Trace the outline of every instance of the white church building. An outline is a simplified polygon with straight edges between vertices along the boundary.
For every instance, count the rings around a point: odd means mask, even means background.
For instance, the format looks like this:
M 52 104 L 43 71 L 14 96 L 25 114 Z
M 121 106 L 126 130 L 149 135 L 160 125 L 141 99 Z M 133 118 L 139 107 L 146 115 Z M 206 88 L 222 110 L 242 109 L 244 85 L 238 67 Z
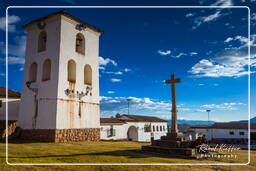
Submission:
M 159 118 L 150 116 L 134 115 L 121 115 L 120 117 L 116 118 L 101 118 L 100 123 L 101 130 L 100 132 L 100 136 L 101 140 L 126 140 L 144 142 L 150 142 L 152 138 L 155 140 L 160 139 L 161 136 L 165 136 L 167 133 L 167 121 Z
M 249 135 L 248 127 L 248 123 L 215 123 L 215 124 L 208 126 L 204 125 L 190 126 L 189 130 L 193 135 L 193 132 L 196 136 L 205 135 L 208 140 L 215 143 L 223 143 L 242 144 L 247 144 L 248 142 L 248 133 Z M 256 144 L 256 125 L 255 123 L 251 123 L 250 130 L 251 144 Z
M 31 22 L 23 26 L 27 33 L 26 51 L 23 82 L 20 108 L 19 113 L 19 126 L 22 130 L 21 138 L 59 142 L 72 141 L 89 140 L 96 141 L 100 139 L 100 124 L 99 101 L 99 67 L 98 63 L 99 51 L 99 38 L 102 33 L 102 31 L 62 11 L 49 15 Z

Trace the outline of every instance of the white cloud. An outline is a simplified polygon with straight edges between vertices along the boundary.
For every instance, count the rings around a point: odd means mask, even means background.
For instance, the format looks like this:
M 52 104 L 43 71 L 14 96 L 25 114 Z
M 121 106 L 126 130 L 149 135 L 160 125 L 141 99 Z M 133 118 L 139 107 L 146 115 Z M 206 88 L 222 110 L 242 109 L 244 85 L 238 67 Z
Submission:
M 118 64 L 113 60 L 109 58 L 107 58 L 99 57 L 99 63 L 100 69 L 103 69 L 104 70 L 106 65 L 112 64 L 113 66 L 117 66 Z
M 128 68 L 126 68 L 125 67 L 124 72 L 130 72 L 132 70 Z
M 202 24 L 205 23 L 207 23 L 217 20 L 221 15 L 222 17 L 221 10 L 217 10 L 216 12 L 212 14 L 207 16 L 199 17 L 195 18 L 194 22 L 195 24 L 196 25 L 192 27 L 193 30 L 197 28 Z
M 228 38 L 225 40 L 228 44 L 229 43 L 235 40 L 240 42 L 240 46 L 236 47 L 226 48 L 221 51 L 217 53 L 210 59 L 203 59 L 201 60 L 191 68 L 188 72 L 193 74 L 196 77 L 238 77 L 249 74 L 248 73 L 247 69 L 248 61 L 248 46 L 247 48 L 248 43 L 247 38 L 246 38 L 242 36 L 236 36 L 233 38 Z M 251 66 L 254 67 L 256 66 L 256 43 L 255 45 L 256 39 L 256 35 L 251 35 L 252 40 L 250 41 L 251 49 Z M 254 71 L 250 72 L 254 74 Z
M 191 52 L 190 55 L 193 56 L 197 55 L 199 53 L 195 52 Z
M 172 57 L 179 58 L 182 56 L 188 55 L 185 53 L 181 53 L 183 52 L 179 53 L 178 55 Z
M 16 56 L 24 57 L 25 56 L 26 40 L 26 36 L 22 35 L 23 36 L 17 36 L 13 38 L 13 44 L 8 44 L 8 54 L 11 55 L 9 54 Z M 0 49 L 2 54 L 5 54 L 5 42 L 0 42 Z
M 200 86 L 204 86 L 206 84 L 199 83 L 198 85 Z
M 231 0 L 216 0 L 216 2 L 210 5 L 213 6 L 232 6 L 233 5 L 233 1 Z
M 170 55 L 171 53 L 171 51 L 169 50 L 164 51 L 162 50 L 158 50 L 158 53 L 161 55 L 165 56 L 166 55 Z
M 23 65 L 25 63 L 25 59 L 20 57 L 8 57 L 8 64 L 12 65 L 15 64 L 19 64 Z M 0 58 L 0 61 L 3 63 L 5 63 L 6 59 L 4 58 Z
M 114 94 L 116 92 L 114 91 L 107 91 L 108 94 Z
M 14 15 L 10 15 L 8 18 L 8 31 L 11 32 L 15 32 L 16 30 L 15 22 L 16 23 L 20 21 L 20 17 Z M 0 30 L 1 30 L 5 31 L 6 27 L 5 29 L 6 23 L 6 17 L 0 17 Z
M 229 110 L 229 111 L 233 110 L 237 110 L 237 106 L 244 105 L 243 103 L 239 102 L 225 102 L 227 103 L 217 104 L 206 104 L 201 106 L 201 107 L 206 109 L 221 110 Z
M 109 74 L 118 75 L 122 75 L 124 73 L 120 71 L 115 72 L 109 71 L 103 73 Z
M 225 43 L 227 43 L 233 40 L 233 38 L 232 37 L 228 37 L 224 42 Z
M 252 13 L 251 18 L 251 20 L 254 20 L 252 21 L 256 20 L 256 13 Z
M 186 17 L 192 17 L 196 14 L 194 13 L 190 13 L 186 14 Z
M 222 64 L 217 63 L 206 59 L 203 59 L 193 66 L 189 72 L 190 73 L 194 74 L 194 77 L 233 77 L 239 77 L 247 74 L 249 73 L 245 70 L 244 65 L 242 66 L 234 66 L 230 65 L 230 66 Z
M 112 82 L 121 82 L 122 80 L 123 79 L 119 79 L 113 78 L 109 80 Z
M 171 109 L 171 105 L 172 104 L 161 101 L 153 101 L 152 99 L 145 97 L 147 98 L 129 97 L 102 97 L 101 100 L 101 110 L 106 111 L 113 112 L 111 111 L 123 112 L 121 111 L 126 112 L 127 110 L 127 98 L 131 99 L 130 104 L 130 109 L 134 111 L 137 110 L 144 110 L 159 111 L 157 112 L 163 111 L 163 113 L 165 112 L 169 112 Z

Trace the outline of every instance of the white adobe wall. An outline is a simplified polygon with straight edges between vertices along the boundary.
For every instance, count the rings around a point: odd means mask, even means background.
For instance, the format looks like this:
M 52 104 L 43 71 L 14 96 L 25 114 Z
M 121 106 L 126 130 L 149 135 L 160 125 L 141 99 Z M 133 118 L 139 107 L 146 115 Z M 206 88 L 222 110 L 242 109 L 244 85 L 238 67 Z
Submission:
M 19 108 L 20 103 L 20 99 L 16 98 L 8 98 L 8 120 L 18 120 Z M 6 120 L 6 99 L 4 98 L 0 98 L 1 101 L 2 99 L 2 107 L 0 107 L 0 120 Z
M 39 34 L 42 30 L 38 29 L 36 24 L 30 26 L 27 30 L 27 35 L 26 54 L 25 61 L 23 82 L 22 89 L 21 104 L 19 114 L 19 126 L 24 129 L 33 129 L 32 124 L 32 119 L 35 114 L 35 108 L 34 93 L 30 90 L 29 90 L 25 84 L 29 79 L 29 73 L 30 65 L 34 62 L 36 62 L 38 66 L 37 71 L 37 82 L 31 84 L 31 88 L 38 88 L 39 107 L 37 120 L 36 129 L 52 129 L 56 128 L 56 103 L 58 79 L 59 70 L 58 61 L 59 53 L 60 31 L 60 16 L 56 16 L 45 20 L 46 26 L 43 30 L 47 31 L 47 36 L 46 51 L 41 52 L 37 53 L 38 38 Z M 42 83 L 42 69 L 43 63 L 47 58 L 51 59 L 51 79 Z
M 58 89 L 58 93 L 57 98 L 60 99 L 65 99 L 63 100 L 58 100 L 57 109 L 57 122 L 56 129 L 75 128 L 100 128 L 99 98 L 99 75 L 98 66 L 99 38 L 100 34 L 88 28 L 79 32 L 75 27 L 78 23 L 64 16 L 61 16 L 61 30 L 60 53 L 59 58 Z M 75 91 L 86 92 L 86 85 L 84 85 L 84 67 L 87 63 L 91 66 L 92 70 L 92 96 L 88 95 L 83 97 L 82 100 L 87 104 L 82 104 L 81 119 L 78 114 L 79 107 L 79 103 L 78 98 L 72 99 L 73 103 L 65 100 L 69 98 L 65 93 L 66 89 L 70 88 L 69 83 L 67 80 L 67 67 L 69 59 L 73 59 L 76 63 L 76 76 Z M 82 33 L 85 38 L 85 55 L 81 55 L 75 51 L 76 33 Z
M 167 123 L 165 122 L 151 122 L 151 131 L 153 131 L 153 124 L 156 128 L 157 125 L 159 127 L 159 131 L 155 130 L 155 132 L 153 132 L 154 140 L 157 140 L 161 138 L 161 136 L 165 136 L 167 133 Z M 144 125 L 146 124 L 150 124 L 150 122 L 138 122 L 136 126 L 139 127 L 138 130 L 139 135 L 138 137 L 138 141 L 143 142 L 150 142 L 151 140 L 151 132 L 144 132 Z M 165 131 L 160 131 L 160 126 L 165 126 Z
M 129 138 L 127 136 L 129 128 L 133 126 L 137 128 L 138 136 L 138 140 L 136 141 L 143 142 L 150 142 L 151 140 L 151 132 L 144 132 L 144 125 L 146 124 L 150 124 L 150 122 L 127 122 L 126 124 L 120 125 L 113 125 L 113 128 L 116 129 L 116 136 L 111 137 L 107 137 L 107 129 L 110 129 L 110 124 L 108 125 L 101 125 L 101 139 L 108 140 L 112 139 L 115 140 L 121 139 L 125 139 Z M 161 130 L 153 132 L 154 137 L 155 140 L 160 139 L 161 136 L 165 136 L 167 133 L 167 123 L 165 122 L 152 122 L 151 125 L 151 130 L 153 131 L 153 125 L 161 127 L 159 126 L 165 126 L 165 131 L 159 131 Z
M 19 125 L 24 129 L 33 129 L 32 125 L 35 112 L 35 108 L 34 93 L 27 88 L 25 84 L 28 80 L 30 66 L 33 62 L 37 62 L 38 66 L 37 75 L 37 82 L 31 84 L 31 88 L 39 88 L 38 97 L 39 100 L 37 122 L 35 129 L 57 129 L 80 128 L 100 128 L 99 107 L 99 81 L 98 66 L 99 34 L 88 28 L 84 31 L 80 31 L 85 37 L 85 56 L 79 54 L 75 52 L 75 45 L 76 35 L 79 31 L 75 29 L 76 22 L 64 16 L 57 15 L 57 16 L 43 20 L 46 24 L 45 30 L 47 33 L 46 51 L 38 53 L 37 48 L 39 32 L 43 30 L 38 29 L 36 24 L 30 26 L 26 29 L 28 33 L 27 35 L 26 56 L 25 60 L 23 85 L 19 118 Z M 85 92 L 86 87 L 83 83 L 84 77 L 84 68 L 85 64 L 90 64 L 92 69 L 93 76 L 92 85 L 92 96 L 83 97 L 82 100 L 87 104 L 81 104 L 81 119 L 78 115 L 79 100 L 76 98 L 69 100 L 64 91 L 69 87 L 67 79 L 67 64 L 69 59 L 73 59 L 76 63 L 76 91 Z M 51 59 L 51 79 L 44 82 L 41 81 L 42 77 L 42 68 L 44 60 L 49 58 Z
M 212 132 L 213 137 L 211 138 L 231 138 L 229 139 L 236 138 L 248 138 L 248 131 L 244 129 L 213 129 Z M 234 135 L 230 135 L 229 132 L 230 132 L 233 131 L 234 133 Z M 239 132 L 244 132 L 244 135 L 240 135 Z
M 205 134 L 207 139 L 211 139 L 211 137 L 214 138 L 231 138 L 229 139 L 236 138 L 248 138 L 248 131 L 244 129 L 212 129 L 212 133 L 211 134 L 211 130 L 210 128 L 208 132 L 207 129 L 192 129 L 197 133 L 201 133 Z M 233 131 L 234 133 L 234 135 L 229 135 L 231 134 L 229 132 Z M 244 132 L 244 135 L 240 135 L 239 132 Z M 256 132 L 256 130 L 251 130 L 251 132 Z
M 125 131 L 125 126 L 123 125 L 113 125 L 113 129 L 115 129 L 115 136 L 109 137 L 107 135 L 107 130 L 109 130 L 111 126 L 109 125 L 101 125 L 100 128 L 100 138 L 103 140 L 116 140 L 127 139 L 127 133 Z

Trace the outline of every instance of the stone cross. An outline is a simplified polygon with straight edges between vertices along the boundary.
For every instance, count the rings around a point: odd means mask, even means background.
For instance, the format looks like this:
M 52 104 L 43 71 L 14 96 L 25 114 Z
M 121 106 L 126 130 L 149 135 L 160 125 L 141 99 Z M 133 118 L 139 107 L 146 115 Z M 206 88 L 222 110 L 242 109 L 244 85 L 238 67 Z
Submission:
M 172 123 L 171 132 L 174 133 L 178 133 L 177 120 L 177 115 L 176 100 L 176 83 L 182 82 L 181 81 L 181 79 L 177 78 L 175 78 L 174 74 L 171 74 L 171 76 L 170 80 L 166 80 L 165 83 L 167 84 L 171 84 L 172 88 L 172 112 L 171 110 L 172 114 Z

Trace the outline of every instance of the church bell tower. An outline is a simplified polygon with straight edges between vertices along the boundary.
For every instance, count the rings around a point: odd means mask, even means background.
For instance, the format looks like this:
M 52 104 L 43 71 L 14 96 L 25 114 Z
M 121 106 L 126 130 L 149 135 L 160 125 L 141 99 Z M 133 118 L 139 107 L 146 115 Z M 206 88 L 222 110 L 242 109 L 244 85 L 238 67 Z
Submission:
M 27 33 L 26 56 L 25 61 L 23 85 L 20 110 L 19 115 L 19 125 L 21 129 L 21 138 L 26 139 L 31 139 L 43 141 L 63 142 L 70 141 L 80 141 L 87 140 L 96 141 L 100 139 L 99 89 L 99 68 L 98 64 L 99 48 L 99 38 L 102 33 L 102 31 L 65 12 L 61 11 L 31 22 L 23 26 Z

